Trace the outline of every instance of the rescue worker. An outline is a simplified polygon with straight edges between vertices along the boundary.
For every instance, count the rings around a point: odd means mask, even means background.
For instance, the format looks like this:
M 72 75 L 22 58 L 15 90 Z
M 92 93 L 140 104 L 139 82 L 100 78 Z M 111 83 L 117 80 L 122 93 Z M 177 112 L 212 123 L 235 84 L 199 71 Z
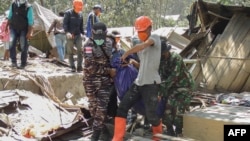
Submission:
M 160 37 L 155 34 L 151 34 L 152 28 L 152 22 L 150 18 L 146 16 L 142 16 L 137 18 L 134 25 L 137 32 L 138 36 L 142 43 L 136 45 L 122 55 L 121 59 L 124 63 L 127 57 L 127 56 L 134 53 L 138 53 L 139 59 L 140 59 L 140 63 L 138 75 L 135 81 L 125 95 L 121 101 L 118 107 L 117 114 L 115 118 L 115 127 L 114 132 L 113 141 L 123 141 L 124 136 L 126 131 L 126 122 L 127 114 L 129 110 L 136 102 L 142 98 L 145 103 L 145 107 L 146 115 L 148 121 L 152 126 L 153 135 L 158 133 L 162 133 L 162 124 L 160 119 L 156 113 L 158 102 L 158 95 L 159 87 L 161 80 L 158 70 L 159 70 L 161 50 L 161 44 Z M 153 136 L 153 140 L 159 140 L 159 139 Z
M 54 31 L 55 41 L 56 43 L 58 56 L 59 60 L 63 62 L 65 57 L 65 49 L 66 37 L 65 32 L 63 28 L 63 24 L 64 12 L 60 11 L 62 12 L 59 12 L 59 17 L 55 19 L 54 20 L 50 26 L 48 31 L 47 34 L 49 35 L 52 30 L 54 30 L 53 33 Z
M 161 90 L 162 97 L 166 99 L 166 107 L 165 114 L 163 118 L 163 122 L 167 127 L 167 134 L 173 136 L 180 135 L 182 134 L 183 120 L 181 116 L 178 115 L 180 114 L 184 114 L 186 110 L 188 110 L 189 106 L 192 96 L 192 92 L 194 89 L 194 82 L 191 75 L 185 65 L 183 61 L 183 58 L 178 54 L 174 52 L 170 52 L 171 46 L 172 45 L 166 44 L 163 40 L 162 45 L 162 54 L 160 68 L 160 73 L 162 81 Z M 174 127 L 175 125 L 175 129 L 174 131 Z
M 88 15 L 87 22 L 87 30 L 86 28 L 87 32 L 86 35 L 88 38 L 92 37 L 92 32 L 91 30 L 94 23 L 99 22 L 99 18 L 97 17 L 99 17 L 101 12 L 102 12 L 102 8 L 101 5 L 94 5 L 93 9 L 92 10 Z
M 93 119 L 93 133 L 91 137 L 91 141 L 97 141 L 99 138 L 105 125 L 104 124 L 107 117 L 107 106 L 108 106 L 110 90 L 112 85 L 111 82 L 111 78 L 115 76 L 115 69 L 111 68 L 110 60 L 112 53 L 112 47 L 113 43 L 110 38 L 106 38 L 107 34 L 107 28 L 105 24 L 101 22 L 93 24 L 92 30 L 92 34 L 93 34 L 92 38 L 89 38 L 84 46 L 84 61 L 85 59 L 84 68 L 84 73 L 83 84 L 86 92 L 86 96 L 88 97 L 89 106 L 89 110 Z
M 120 58 L 123 53 L 125 52 L 121 47 L 119 41 L 120 43 L 120 36 L 121 38 L 120 32 L 119 32 L 115 30 L 113 31 L 112 32 L 107 34 L 107 37 L 111 39 L 113 43 L 112 48 L 112 56 L 110 60 L 111 61 L 111 65 L 113 68 L 112 64 L 115 60 L 116 58 Z M 115 117 L 117 108 L 118 106 L 117 96 L 117 92 L 113 82 L 112 83 L 112 87 L 110 93 L 109 101 L 107 109 L 108 110 L 107 112 L 108 116 L 112 117 L 113 118 Z
M 76 72 L 74 71 L 81 72 L 82 70 L 82 63 L 83 59 L 82 52 L 82 42 L 84 33 L 83 24 L 83 15 L 82 17 L 83 1 L 81 0 L 74 0 L 73 3 L 73 9 L 67 10 L 64 15 L 63 26 L 64 30 L 66 34 L 66 52 L 68 53 L 69 57 L 69 61 L 72 73 L 73 72 Z M 77 49 L 77 68 L 75 67 L 74 58 L 73 59 L 74 53 L 74 47 L 78 48 Z
M 28 45 L 28 40 L 32 37 L 34 20 L 33 13 L 33 9 L 31 5 L 29 4 L 27 0 L 14 0 L 11 5 L 9 11 L 8 19 L 8 23 L 10 31 L 10 48 L 9 48 L 12 65 L 10 66 L 22 69 L 24 69 L 27 64 L 28 53 L 28 49 L 29 43 Z M 21 64 L 19 67 L 17 66 L 16 49 L 16 45 L 18 40 L 20 41 L 21 51 Z M 8 30 L 6 27 L 6 31 Z

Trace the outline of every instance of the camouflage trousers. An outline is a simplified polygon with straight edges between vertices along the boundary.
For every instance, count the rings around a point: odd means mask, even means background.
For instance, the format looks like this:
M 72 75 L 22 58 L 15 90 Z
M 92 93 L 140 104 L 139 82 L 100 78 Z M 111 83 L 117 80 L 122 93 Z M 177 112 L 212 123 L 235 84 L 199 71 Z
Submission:
M 108 105 L 110 92 L 111 86 L 110 78 L 108 77 L 93 77 L 89 78 L 84 78 L 83 80 L 83 84 L 85 89 L 86 95 L 88 98 L 89 105 L 88 105 L 91 116 L 93 119 L 93 130 L 100 130 L 104 127 L 104 123 L 107 117 L 107 107 Z
M 182 133 L 183 123 L 183 119 L 181 115 L 182 114 L 189 110 L 189 106 L 192 98 L 191 91 L 190 89 L 186 88 L 179 88 L 172 90 L 168 91 L 164 98 L 165 98 L 166 102 L 166 107 L 164 115 L 162 119 L 164 125 L 165 124 L 167 127 L 167 131 L 168 133 L 173 135 L 177 135 Z M 175 130 L 174 128 L 175 125 Z

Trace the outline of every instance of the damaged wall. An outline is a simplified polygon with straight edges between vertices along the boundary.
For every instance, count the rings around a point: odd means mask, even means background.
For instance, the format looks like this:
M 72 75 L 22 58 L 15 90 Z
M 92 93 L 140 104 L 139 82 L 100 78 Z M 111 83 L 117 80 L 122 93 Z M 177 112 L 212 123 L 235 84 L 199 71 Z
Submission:
M 209 3 L 198 0 L 191 9 L 191 10 L 192 12 L 189 16 L 190 27 L 190 31 L 199 28 L 199 29 L 196 33 L 192 32 L 192 38 L 190 43 L 180 54 L 185 58 L 199 59 L 199 62 L 190 66 L 191 71 L 192 69 L 192 74 L 198 85 L 210 90 L 217 90 L 237 92 L 250 91 L 250 51 L 249 47 L 250 43 L 250 14 L 249 16 L 250 7 L 225 6 L 215 3 Z M 196 17 L 197 15 L 200 21 L 200 25 L 196 27 L 195 26 L 197 22 Z M 192 9 L 194 6 L 196 10 Z
M 224 32 L 220 36 L 217 42 L 212 49 L 210 54 L 207 56 L 207 60 L 204 63 L 204 76 L 206 80 L 208 89 L 212 89 L 216 88 L 239 92 L 242 91 L 250 91 L 250 83 L 246 83 L 248 80 L 249 82 L 250 66 L 246 64 L 250 64 L 249 55 L 250 51 L 249 47 L 250 41 L 250 17 L 243 13 L 239 13 L 234 15 L 228 24 Z

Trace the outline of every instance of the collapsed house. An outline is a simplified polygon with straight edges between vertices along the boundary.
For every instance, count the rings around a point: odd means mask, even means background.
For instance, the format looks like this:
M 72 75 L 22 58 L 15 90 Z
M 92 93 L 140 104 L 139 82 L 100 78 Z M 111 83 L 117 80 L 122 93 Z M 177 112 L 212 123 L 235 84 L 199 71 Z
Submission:
M 167 38 L 171 44 L 179 48 L 178 52 L 185 58 L 196 60 L 191 63 L 187 63 L 191 73 L 196 82 L 197 86 L 202 89 L 202 92 L 207 92 L 207 90 L 229 92 L 242 92 L 250 90 L 250 74 L 249 76 L 250 69 L 247 65 L 249 61 L 249 56 L 250 50 L 248 49 L 249 29 L 249 17 L 250 8 L 246 7 L 228 6 L 213 3 L 209 3 L 199 0 L 192 5 L 191 12 L 188 18 L 190 22 L 190 29 L 181 36 L 174 31 L 166 30 L 159 34 Z M 36 115 L 36 119 L 39 124 L 35 125 L 35 123 L 27 124 L 28 121 L 18 122 L 22 125 L 11 126 L 6 121 L 3 125 L 7 128 L 13 128 L 20 135 L 28 129 L 34 129 L 38 126 L 45 127 L 43 131 L 36 133 L 30 132 L 44 140 L 48 140 L 53 137 L 62 135 L 70 127 L 76 123 L 82 123 L 79 119 L 77 111 L 69 112 L 67 108 L 63 107 L 61 102 L 64 98 L 68 90 L 74 90 L 74 92 L 80 92 L 84 91 L 81 82 L 82 75 L 71 75 L 64 72 L 64 77 L 57 77 L 58 72 L 49 70 L 52 66 L 47 66 L 47 68 L 41 68 L 34 70 L 28 67 L 29 73 L 35 73 L 24 80 L 19 78 L 12 81 L 4 74 L 5 69 L 1 67 L 1 75 L 5 78 L 0 78 L 2 83 L 2 90 L 20 88 L 30 90 L 34 93 L 41 94 L 41 90 L 47 98 L 52 100 L 45 100 L 41 97 L 26 91 L 13 91 L 1 92 L 6 94 L 8 92 L 7 96 L 0 98 L 6 100 L 0 103 L 1 109 L 10 108 L 13 103 L 19 103 L 19 107 L 14 107 L 14 110 L 18 109 L 28 112 L 28 107 L 31 112 L 26 115 L 23 115 L 17 112 L 15 114 L 11 113 L 7 116 L 16 115 L 26 116 L 29 114 L 32 118 L 32 113 L 38 110 L 43 111 Z M 193 112 L 184 116 L 184 136 L 193 138 L 202 141 L 221 141 L 223 133 L 223 125 L 226 123 L 242 123 L 247 124 L 250 109 L 246 107 L 242 108 L 218 105 L 214 107 L 203 110 Z M 33 5 L 35 11 L 35 34 L 34 41 L 41 45 L 48 46 L 44 44 L 44 40 L 53 47 L 53 36 L 47 38 L 45 33 L 53 19 L 56 15 L 51 11 L 40 6 L 35 1 Z M 41 78 L 36 72 L 43 70 L 45 74 L 41 74 L 51 82 L 51 85 L 45 85 L 42 87 L 35 80 Z M 47 104 L 51 106 L 49 108 L 54 110 L 55 117 L 51 118 L 52 113 L 45 107 L 37 107 L 36 103 L 31 102 L 35 96 L 38 102 Z M 65 123 L 73 123 L 66 126 L 61 126 L 64 125 L 59 114 L 68 120 Z M 72 83 L 69 79 L 77 80 L 78 85 L 72 87 Z M 76 99 L 84 95 L 83 93 L 78 93 Z M 7 115 L 0 115 L 2 120 Z M 53 99 L 48 94 L 57 97 Z M 196 26 L 199 18 L 200 25 Z M 18 74 L 25 74 L 21 70 Z M 51 91 L 43 88 L 52 88 Z M 38 136 L 45 132 L 44 136 Z M 21 138 L 19 135 L 14 137 Z M 52 126 L 46 126 L 52 123 Z M 3 132 L 5 134 L 9 134 L 7 129 L 7 133 Z M 225 116 L 220 115 L 222 112 Z M 43 47 L 39 48 L 43 51 Z M 208 95 L 213 98 L 215 96 Z M 20 80 L 23 83 L 20 85 Z M 217 119 L 219 116 L 220 120 Z
M 229 102 L 228 105 L 220 104 L 212 102 L 212 106 L 193 111 L 184 115 L 184 136 L 186 136 L 201 141 L 219 141 L 223 140 L 224 125 L 229 124 L 249 124 L 250 109 L 249 106 L 245 107 L 240 106 L 241 98 L 246 99 L 249 103 L 250 93 L 250 70 L 249 63 L 250 51 L 249 47 L 250 31 L 250 7 L 238 6 L 228 6 L 217 3 L 209 3 L 202 0 L 197 0 L 192 6 L 188 16 L 189 24 L 189 30 L 182 35 L 191 41 L 180 53 L 184 58 L 196 60 L 194 62 L 187 65 L 197 85 L 197 91 L 193 94 L 202 93 L 206 95 L 205 99 L 211 102 L 211 98 L 220 101 L 221 95 L 229 94 L 228 100 L 230 99 L 235 102 Z
M 191 36 L 185 36 L 190 38 L 191 42 L 180 54 L 185 58 L 190 58 L 199 60 L 198 62 L 190 67 L 193 76 L 198 85 L 209 90 L 219 90 L 235 92 L 250 91 L 250 74 L 249 61 L 249 57 L 250 53 L 249 46 L 250 29 L 249 25 L 250 21 L 250 14 L 249 16 L 250 9 L 249 7 L 227 6 L 219 4 L 203 2 L 202 0 L 199 0 L 193 4 L 190 15 L 188 17 L 190 24 L 190 28 L 188 34 Z M 198 18 L 200 22 L 200 26 L 196 26 Z
M 41 6 L 36 2 L 32 3 L 34 11 L 34 32 L 33 37 L 30 41 L 28 63 L 25 69 L 23 70 L 14 69 L 10 67 L 10 61 L 0 61 L 0 108 L 1 112 L 0 117 L 0 140 L 21 140 L 25 141 L 30 140 L 41 140 L 45 141 L 53 139 L 62 140 L 65 140 L 60 138 L 61 136 L 80 127 L 79 131 L 86 127 L 91 132 L 89 120 L 85 119 L 83 116 L 83 105 L 78 103 L 86 103 L 84 89 L 82 85 L 82 80 L 83 74 L 77 73 L 75 74 L 69 73 L 68 66 L 66 63 L 58 63 L 58 61 L 53 58 L 45 58 L 45 56 L 39 56 L 55 47 L 54 35 L 47 36 L 46 33 L 50 25 L 57 16 L 52 11 Z M 35 57 L 31 56 L 30 52 L 35 53 Z M 18 53 L 16 58 L 20 58 L 20 54 Z M 83 136 L 81 131 L 80 135 Z

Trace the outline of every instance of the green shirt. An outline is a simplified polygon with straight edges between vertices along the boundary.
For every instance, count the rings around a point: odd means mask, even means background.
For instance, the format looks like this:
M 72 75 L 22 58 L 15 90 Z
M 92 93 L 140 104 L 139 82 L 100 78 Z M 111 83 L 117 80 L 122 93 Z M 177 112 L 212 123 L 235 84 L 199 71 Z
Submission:
M 182 57 L 178 54 L 174 52 L 171 52 L 170 55 L 171 56 L 167 59 L 161 59 L 160 68 L 160 73 L 162 81 L 163 81 L 162 85 L 164 86 L 164 90 L 167 91 L 173 90 L 179 88 L 188 88 L 192 90 L 194 89 L 194 82 L 191 75 L 187 69 L 183 61 Z

